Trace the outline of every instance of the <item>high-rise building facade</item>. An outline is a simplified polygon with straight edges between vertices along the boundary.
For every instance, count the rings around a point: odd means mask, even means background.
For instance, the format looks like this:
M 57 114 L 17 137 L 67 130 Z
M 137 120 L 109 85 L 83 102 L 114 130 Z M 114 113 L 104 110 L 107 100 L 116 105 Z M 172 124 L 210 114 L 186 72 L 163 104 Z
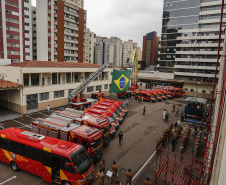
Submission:
M 83 0 L 44 0 L 40 1 L 37 1 L 36 13 L 36 17 L 37 53 L 37 60 L 44 61 L 59 61 L 76 62 L 83 63 L 85 59 L 85 43 L 86 17 L 86 12 L 83 8 Z
M 161 43 L 159 62 L 158 68 L 160 72 L 174 72 L 176 79 L 200 81 L 213 81 L 216 67 L 218 46 L 221 9 L 222 0 L 186 0 L 180 1 L 176 0 L 164 0 Z M 226 19 L 223 17 L 223 26 L 226 22 Z M 223 16 L 225 18 L 226 11 Z
M 25 60 L 32 60 L 32 34 L 31 13 L 32 9 L 31 8 L 31 4 L 30 0 L 20 0 L 14 1 L 4 0 L 0 0 L 0 18 L 1 16 L 0 23 L 0 59 L 10 59 L 14 63 L 22 62 Z
M 143 36 L 143 49 L 142 60 L 145 61 L 146 65 L 146 68 L 148 68 L 151 64 L 152 66 L 157 65 L 158 59 L 158 46 L 159 48 L 158 41 L 159 39 L 157 35 L 157 32 L 153 31 L 155 32 L 151 32 L 147 34 L 145 35 L 147 36 Z
M 109 61 L 110 51 L 110 40 L 108 38 L 104 37 L 97 37 L 96 40 L 95 47 L 94 51 L 95 55 L 94 63 L 100 65 L 105 64 L 103 63 L 111 62 Z
M 109 62 L 111 63 L 115 66 L 122 66 L 122 40 L 119 38 L 115 37 L 111 37 L 110 40 L 110 60 Z
M 134 47 L 134 45 L 133 40 L 127 40 L 129 41 L 124 41 L 122 45 L 123 58 L 122 65 L 123 67 L 127 67 L 127 63 L 129 58 L 130 58 L 131 52 L 133 51 Z
M 96 34 L 90 31 L 90 29 L 86 28 L 85 44 L 85 63 L 94 63 L 94 49 L 96 41 Z

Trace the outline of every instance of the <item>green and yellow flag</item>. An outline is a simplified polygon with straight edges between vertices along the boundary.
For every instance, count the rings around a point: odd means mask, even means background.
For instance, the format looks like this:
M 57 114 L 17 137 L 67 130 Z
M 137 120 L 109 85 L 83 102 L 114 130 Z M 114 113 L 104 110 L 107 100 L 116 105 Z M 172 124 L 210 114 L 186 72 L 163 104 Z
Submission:
M 127 91 L 129 89 L 130 79 L 130 75 L 131 71 L 129 70 L 122 71 L 114 70 L 113 71 L 113 75 L 111 85 L 110 93 L 118 93 Z

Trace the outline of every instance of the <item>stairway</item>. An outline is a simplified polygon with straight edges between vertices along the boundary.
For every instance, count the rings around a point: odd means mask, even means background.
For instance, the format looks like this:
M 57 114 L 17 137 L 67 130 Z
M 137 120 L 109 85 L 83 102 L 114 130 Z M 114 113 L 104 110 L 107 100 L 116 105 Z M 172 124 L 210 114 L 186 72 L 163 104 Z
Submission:
M 93 81 L 94 79 L 98 77 L 100 73 L 104 71 L 104 69 L 108 67 L 108 63 L 103 64 L 96 72 L 95 72 L 88 78 L 78 87 L 72 91 L 69 95 L 69 99 L 71 100 L 83 90 L 87 87 L 89 83 Z

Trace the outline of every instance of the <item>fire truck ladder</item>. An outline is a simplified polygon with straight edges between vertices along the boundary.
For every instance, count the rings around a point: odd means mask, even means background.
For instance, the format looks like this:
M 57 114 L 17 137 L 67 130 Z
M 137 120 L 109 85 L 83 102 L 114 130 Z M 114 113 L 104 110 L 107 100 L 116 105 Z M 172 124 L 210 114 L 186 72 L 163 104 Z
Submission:
M 104 64 L 95 72 L 89 77 L 84 81 L 86 82 L 84 82 L 70 93 L 69 95 L 69 99 L 71 100 L 83 90 L 87 87 L 89 83 L 93 81 L 94 79 L 98 77 L 100 73 L 104 71 L 104 69 L 108 67 L 108 65 L 110 64 L 106 63 Z

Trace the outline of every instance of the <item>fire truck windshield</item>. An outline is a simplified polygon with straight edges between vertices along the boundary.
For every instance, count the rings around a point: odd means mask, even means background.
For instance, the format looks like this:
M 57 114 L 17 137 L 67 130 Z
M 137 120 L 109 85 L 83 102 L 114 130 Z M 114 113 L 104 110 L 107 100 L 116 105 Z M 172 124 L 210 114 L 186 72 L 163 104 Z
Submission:
M 110 123 L 112 123 L 116 121 L 116 119 L 112 116 L 114 115 L 110 116 L 109 115 L 108 119 Z
M 102 144 L 102 137 L 99 138 L 99 139 L 91 143 L 91 149 L 93 149 L 97 147 Z
M 119 113 L 122 112 L 123 112 L 123 108 L 122 107 L 118 107 L 117 110 Z
M 104 134 L 109 132 L 110 130 L 110 125 L 108 126 L 103 129 L 101 129 L 101 132 Z
M 117 117 L 119 117 L 121 115 L 117 112 L 119 111 L 115 111 L 113 114 Z
M 92 165 L 92 159 L 90 155 L 85 149 L 86 148 L 84 148 L 80 150 L 75 152 L 76 153 L 71 153 L 70 156 L 72 160 L 74 166 L 78 174 L 83 174 L 89 170 L 89 169 Z
M 125 106 L 122 104 L 119 106 L 123 109 L 125 109 Z
M 152 95 L 150 95 L 150 98 L 154 98 L 154 96 Z

